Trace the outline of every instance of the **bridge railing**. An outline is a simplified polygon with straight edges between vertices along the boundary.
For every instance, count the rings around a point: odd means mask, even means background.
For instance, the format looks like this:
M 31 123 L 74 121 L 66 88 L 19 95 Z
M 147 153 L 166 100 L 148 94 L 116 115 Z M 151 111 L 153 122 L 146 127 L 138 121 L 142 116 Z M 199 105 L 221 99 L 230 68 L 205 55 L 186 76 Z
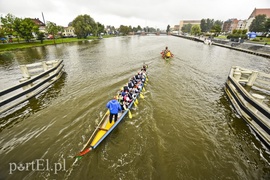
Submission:
M 45 61 L 37 63 L 25 65 L 21 65 L 20 68 L 23 76 L 20 80 L 20 84 L 14 86 L 0 91 L 0 114 L 1 114 L 26 101 L 38 94 L 44 90 L 56 81 L 56 80 L 60 78 L 63 72 L 63 63 L 62 65 L 63 60 L 52 60 L 50 61 Z

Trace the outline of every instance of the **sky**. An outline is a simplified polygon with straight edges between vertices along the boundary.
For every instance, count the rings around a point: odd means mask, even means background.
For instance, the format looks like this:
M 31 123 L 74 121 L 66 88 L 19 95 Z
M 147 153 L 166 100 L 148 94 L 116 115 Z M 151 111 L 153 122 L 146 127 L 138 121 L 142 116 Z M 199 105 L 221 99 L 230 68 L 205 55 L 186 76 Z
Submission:
M 255 8 L 270 8 L 270 0 L 0 0 L 0 14 L 3 18 L 9 13 L 20 18 L 38 18 L 43 21 L 42 12 L 46 22 L 49 21 L 65 27 L 79 15 L 87 14 L 96 21 L 106 26 L 109 25 L 113 26 L 117 28 L 121 25 L 136 27 L 139 25 L 142 27 L 150 27 L 162 29 L 166 29 L 169 24 L 172 27 L 178 25 L 181 20 L 198 20 L 210 18 L 211 19 L 225 21 L 231 18 L 235 18 L 243 20 L 248 18 Z

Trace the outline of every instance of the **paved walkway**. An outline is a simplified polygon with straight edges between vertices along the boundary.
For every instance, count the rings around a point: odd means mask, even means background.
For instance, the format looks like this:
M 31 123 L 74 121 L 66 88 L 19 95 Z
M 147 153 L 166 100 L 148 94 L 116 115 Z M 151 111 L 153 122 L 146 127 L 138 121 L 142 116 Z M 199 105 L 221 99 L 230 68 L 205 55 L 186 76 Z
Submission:
M 231 49 L 248 53 L 256 55 L 265 57 L 270 58 L 270 46 L 268 45 L 264 45 L 256 43 L 252 43 L 252 41 L 248 41 L 241 43 L 231 41 L 227 40 L 217 39 L 213 39 L 213 45 L 215 45 Z M 173 35 L 174 36 L 192 40 L 204 43 L 204 38 L 202 38 L 191 36 Z

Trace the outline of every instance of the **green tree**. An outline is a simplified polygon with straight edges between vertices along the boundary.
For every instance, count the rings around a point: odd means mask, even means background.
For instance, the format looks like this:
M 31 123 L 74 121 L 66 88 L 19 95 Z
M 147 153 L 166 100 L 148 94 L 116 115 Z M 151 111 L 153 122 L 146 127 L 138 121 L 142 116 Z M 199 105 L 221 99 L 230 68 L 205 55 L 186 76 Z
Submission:
M 191 34 L 195 35 L 199 35 L 201 33 L 201 29 L 199 25 L 193 25 L 191 29 Z
M 19 28 L 18 33 L 18 35 L 24 39 L 28 42 L 30 42 L 30 41 L 33 37 L 33 33 L 36 33 L 37 34 L 39 30 L 38 27 L 39 26 L 36 26 L 34 22 L 29 18 L 24 18 L 26 19 L 23 19 L 19 25 L 18 30 Z
M 206 21 L 205 19 L 202 19 L 200 23 L 200 27 L 202 32 L 207 32 L 207 28 L 208 30 L 207 26 Z
M 202 19 L 201 21 L 200 28 L 201 26 L 201 31 L 204 32 L 210 32 L 214 30 L 217 31 L 218 29 L 218 27 L 219 25 L 221 29 L 221 26 L 222 28 L 223 22 L 219 20 L 215 21 L 213 20 L 215 19 L 211 19 L 207 18 L 208 19 Z
M 221 26 L 217 24 L 216 24 L 214 25 L 213 25 L 210 31 L 210 32 L 215 33 L 215 36 L 219 36 L 218 35 L 221 31 Z
M 135 27 L 133 27 L 132 30 L 133 32 L 137 32 L 139 30 Z
M 0 30 L 0 38 L 4 38 L 5 37 L 5 33 L 3 29 L 1 27 Z
M 265 23 L 265 28 L 266 32 L 270 32 L 270 18 L 268 18 Z
M 5 35 L 12 35 L 14 31 L 13 27 L 14 21 L 16 17 L 15 16 L 11 14 L 7 14 L 5 17 L 1 17 L 2 28 L 4 32 Z
M 14 30 L 12 34 L 12 35 L 16 37 L 18 42 L 20 42 L 20 38 L 19 34 L 20 30 L 20 25 L 22 21 L 22 20 L 23 19 L 19 18 L 16 17 L 13 23 L 13 30 Z
M 209 32 L 214 24 L 214 19 L 210 19 L 209 18 L 205 19 L 202 19 L 201 22 L 200 27 L 203 33 L 204 32 Z
M 105 29 L 104 25 L 100 24 L 102 23 L 97 22 L 97 34 L 99 37 L 101 33 L 104 33 Z
M 138 25 L 137 28 L 138 31 L 141 31 L 142 29 L 140 25 Z
M 72 26 L 74 27 L 75 33 L 76 34 L 78 38 L 85 38 L 91 33 L 95 33 L 96 24 L 93 18 L 90 17 L 90 15 L 86 15 L 86 14 L 84 15 L 80 15 L 75 18 L 72 22 Z
M 252 22 L 249 28 L 250 31 L 255 32 L 265 32 L 266 30 L 265 28 L 266 16 L 264 13 L 263 15 L 259 15 L 255 17 L 255 18 Z
M 232 32 L 232 34 L 237 34 L 238 30 L 236 29 L 235 28 Z
M 123 35 L 127 35 L 131 30 L 128 26 L 121 25 L 119 29 L 119 32 L 123 34 Z
M 170 25 L 167 25 L 166 33 L 168 34 L 170 31 Z
M 181 29 L 182 32 L 186 33 L 190 33 L 191 31 L 192 25 L 190 23 L 188 24 L 183 25 L 183 27 Z
M 223 23 L 224 22 L 220 20 L 216 20 L 214 23 L 214 25 L 218 25 L 218 26 L 222 27 Z
M 52 35 L 54 40 L 54 44 L 56 44 L 55 40 L 56 36 L 57 35 L 60 30 L 61 32 L 61 28 L 60 27 L 55 24 L 57 23 L 49 22 L 49 20 L 46 24 L 46 30 L 48 33 L 48 34 Z
M 41 41 L 41 45 L 42 44 L 45 36 L 43 32 L 38 32 L 37 35 L 37 40 L 40 40 Z

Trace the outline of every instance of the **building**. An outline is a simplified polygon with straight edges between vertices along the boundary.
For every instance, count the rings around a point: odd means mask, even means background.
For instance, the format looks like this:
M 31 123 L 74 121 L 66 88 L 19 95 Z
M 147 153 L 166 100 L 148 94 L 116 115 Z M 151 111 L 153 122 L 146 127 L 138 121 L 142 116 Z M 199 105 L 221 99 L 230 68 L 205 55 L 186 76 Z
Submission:
M 183 26 L 188 24 L 195 25 L 199 25 L 200 27 L 201 21 L 199 20 L 182 20 L 181 22 L 180 20 L 179 27 L 179 35 L 181 31 L 182 32 L 181 30 Z
M 75 33 L 74 27 L 70 26 L 66 27 L 64 27 L 64 29 L 63 36 L 66 37 L 75 37 L 76 36 Z
M 270 18 L 270 8 L 257 9 L 255 8 L 247 20 L 246 23 L 245 29 L 249 30 L 249 28 L 252 22 L 255 18 L 256 16 L 265 14 L 266 16 L 266 18 Z
M 231 33 L 234 29 L 237 29 L 239 21 L 240 20 L 235 19 L 237 18 L 234 18 L 230 19 L 224 22 L 223 25 L 222 30 L 223 32 L 227 32 Z
M 43 22 L 38 19 L 40 18 L 33 18 L 35 19 L 30 19 L 39 27 L 39 31 L 45 33 L 46 31 L 46 26 L 44 22 L 43 24 Z
M 243 30 L 247 28 L 246 27 L 247 20 L 239 20 L 237 26 L 238 31 L 239 30 Z

